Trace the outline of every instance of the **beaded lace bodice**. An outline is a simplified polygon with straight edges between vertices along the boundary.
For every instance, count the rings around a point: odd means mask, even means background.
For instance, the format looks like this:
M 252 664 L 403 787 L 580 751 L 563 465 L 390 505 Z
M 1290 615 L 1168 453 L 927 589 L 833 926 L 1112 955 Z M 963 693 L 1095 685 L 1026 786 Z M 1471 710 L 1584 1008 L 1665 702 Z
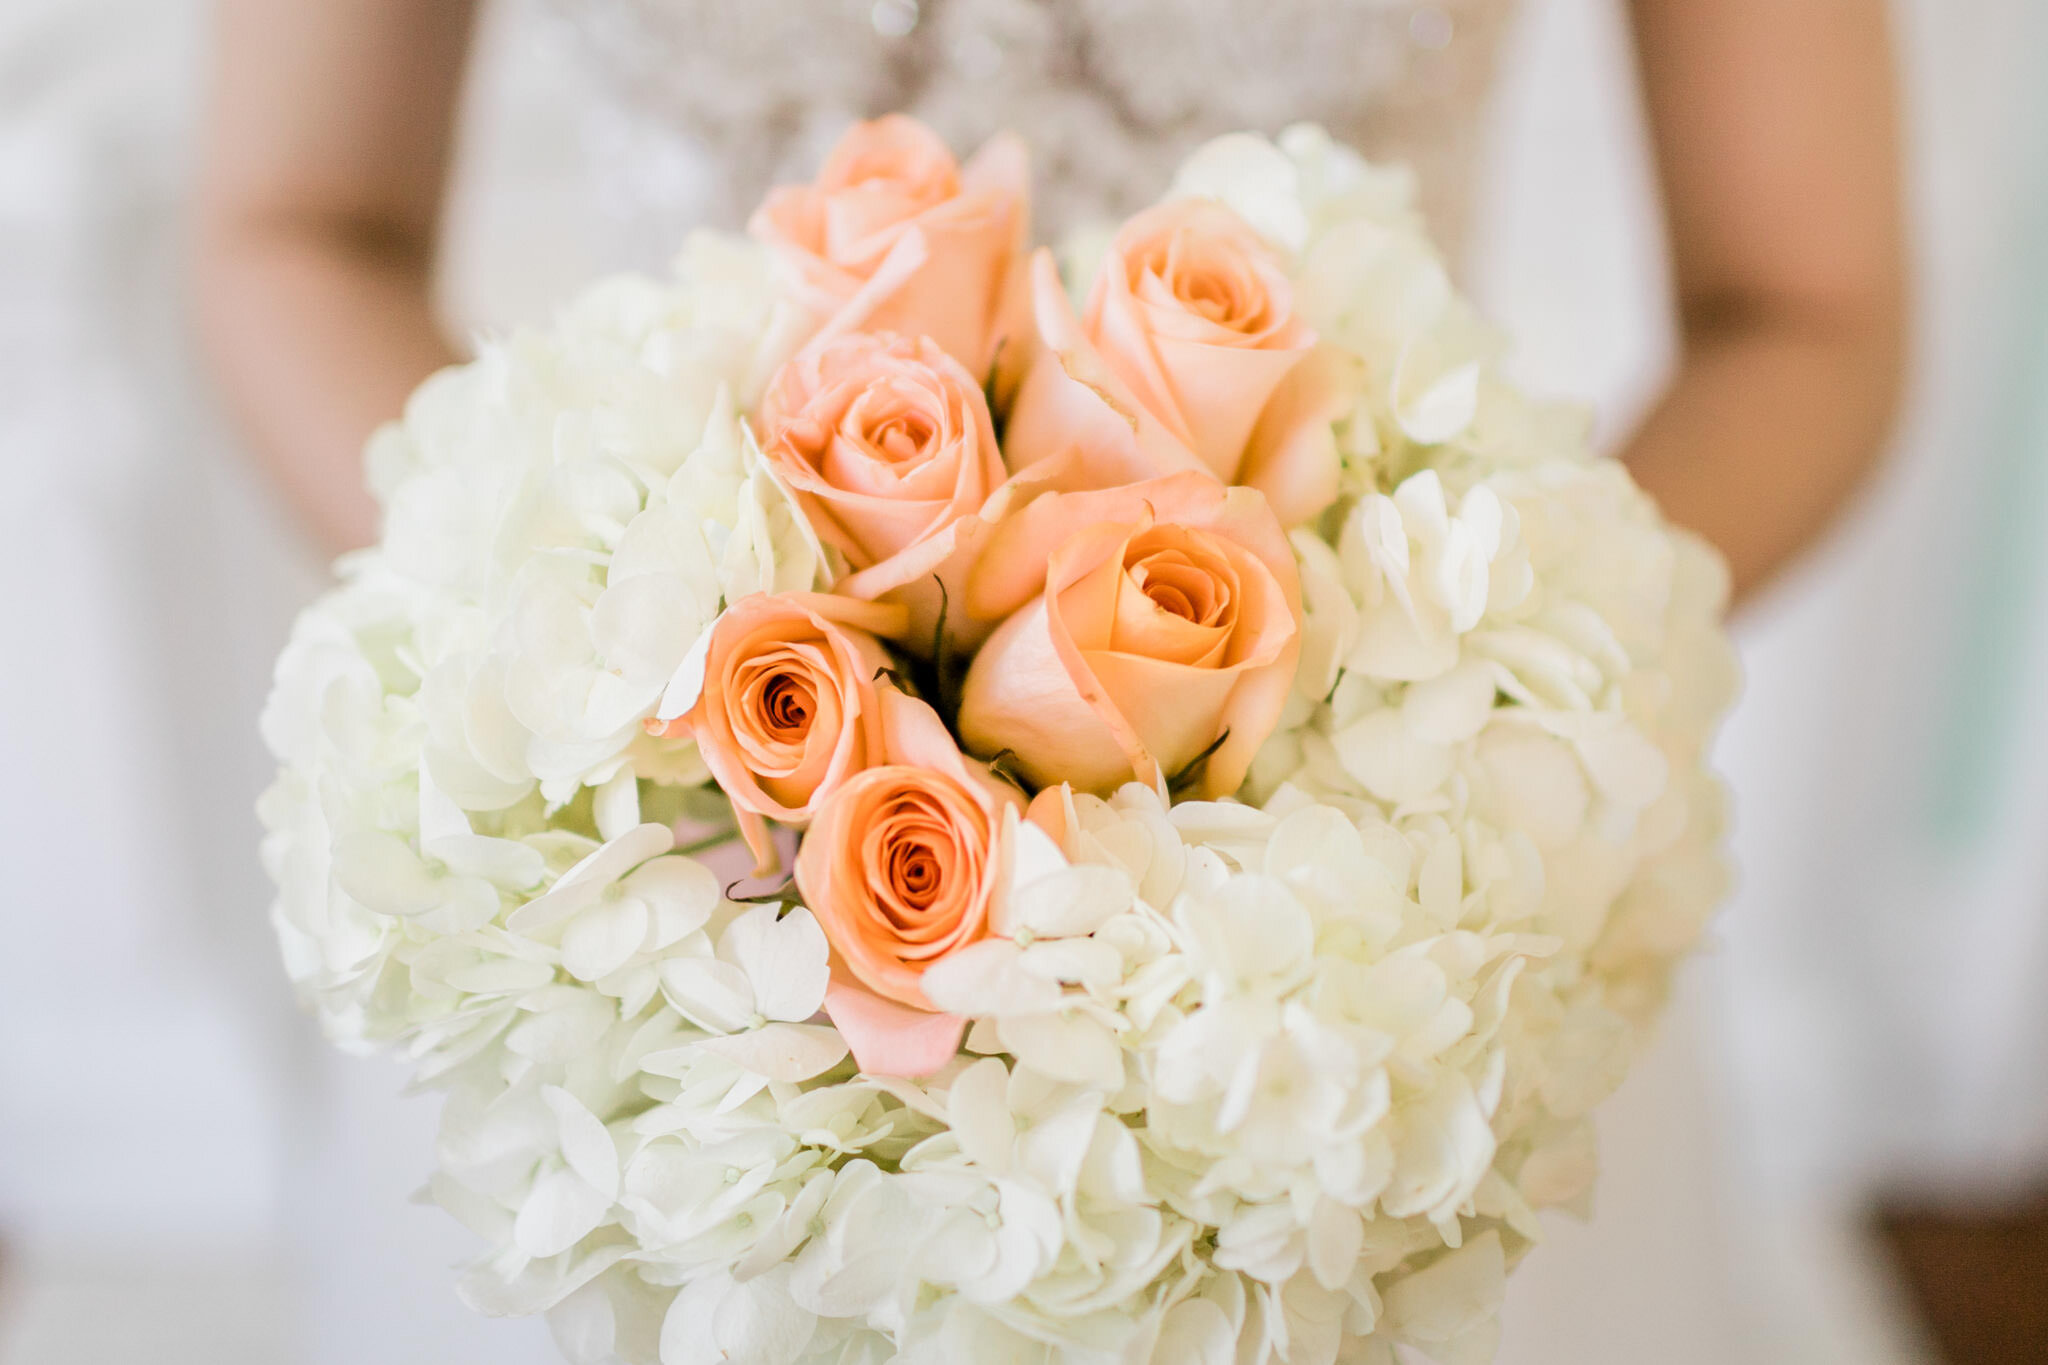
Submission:
M 1314 120 L 1374 158 L 1407 161 L 1418 173 L 1424 206 L 1441 241 L 1454 246 L 1463 232 L 1470 169 L 1498 43 L 1514 0 L 831 0 L 544 0 L 592 58 L 609 108 L 597 112 L 604 183 L 636 230 L 665 243 L 696 223 L 737 224 L 770 184 L 808 177 L 848 121 L 900 109 L 931 123 L 962 153 L 1003 127 L 1023 133 L 1034 151 L 1035 228 L 1042 239 L 1085 219 L 1129 212 L 1158 196 L 1181 155 L 1212 135 L 1241 128 L 1272 132 L 1294 121 Z

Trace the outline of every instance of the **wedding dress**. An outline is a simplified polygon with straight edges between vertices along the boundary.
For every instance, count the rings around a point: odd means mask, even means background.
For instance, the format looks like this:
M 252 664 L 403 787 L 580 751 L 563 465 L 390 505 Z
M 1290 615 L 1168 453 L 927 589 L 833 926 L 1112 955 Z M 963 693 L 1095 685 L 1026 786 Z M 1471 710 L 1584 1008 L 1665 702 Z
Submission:
M 1004 128 L 1024 134 L 1034 155 L 1034 227 L 1042 240 L 1086 220 L 1125 215 L 1157 197 L 1182 155 L 1216 134 L 1314 120 L 1371 156 L 1413 165 L 1432 227 L 1449 244 L 1462 239 L 1486 93 L 1515 0 L 830 0 L 769 4 L 756 0 L 544 0 L 593 65 L 603 100 L 605 184 L 641 245 L 659 261 L 693 225 L 736 226 L 773 183 L 808 177 L 848 122 L 903 111 L 930 124 L 963 152 Z

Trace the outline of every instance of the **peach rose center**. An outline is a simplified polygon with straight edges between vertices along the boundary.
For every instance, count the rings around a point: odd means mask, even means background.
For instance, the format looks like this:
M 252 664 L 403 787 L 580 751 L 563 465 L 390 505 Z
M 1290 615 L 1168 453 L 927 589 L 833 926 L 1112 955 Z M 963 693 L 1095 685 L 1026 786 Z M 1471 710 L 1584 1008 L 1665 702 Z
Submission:
M 985 818 L 970 799 L 924 773 L 922 782 L 897 784 L 877 802 L 861 836 L 861 864 L 866 894 L 859 898 L 866 925 L 860 936 L 887 956 L 908 964 L 929 961 L 961 945 L 955 942 L 977 905 L 988 836 Z
M 869 390 L 854 402 L 841 426 L 841 433 L 871 455 L 892 466 L 912 466 L 930 458 L 934 444 L 942 437 L 942 424 L 912 395 L 903 394 L 894 384 Z
M 857 497 L 934 502 L 952 493 L 958 474 L 962 424 L 948 405 L 947 396 L 919 376 L 888 374 L 840 397 L 845 403 L 835 420 L 823 413 L 794 421 L 783 430 L 787 448 L 805 460 L 828 487 Z
M 1132 255 L 1132 290 L 1144 303 L 1175 305 L 1224 329 L 1249 335 L 1264 333 L 1276 324 L 1274 301 L 1250 254 L 1184 225 Z
M 827 190 L 835 192 L 851 191 L 890 195 L 895 201 L 903 217 L 946 202 L 960 194 L 958 168 L 937 157 L 922 154 L 886 139 L 867 144 L 843 163 Z
M 789 644 L 750 657 L 738 666 L 727 700 L 728 722 L 749 767 L 784 804 L 802 804 L 808 794 L 797 791 L 778 791 L 779 780 L 800 777 L 812 756 L 809 750 L 814 733 L 837 735 L 842 707 L 828 664 L 815 644 Z
M 1223 547 L 1207 535 L 1176 526 L 1154 526 L 1131 537 L 1123 553 L 1108 649 L 1196 667 L 1217 667 L 1226 664 L 1242 592 L 1237 565 Z
M 808 734 L 810 719 L 816 703 L 815 694 L 804 683 L 786 674 L 779 674 L 770 681 L 763 695 L 763 715 L 770 732 L 778 738 L 800 740 Z

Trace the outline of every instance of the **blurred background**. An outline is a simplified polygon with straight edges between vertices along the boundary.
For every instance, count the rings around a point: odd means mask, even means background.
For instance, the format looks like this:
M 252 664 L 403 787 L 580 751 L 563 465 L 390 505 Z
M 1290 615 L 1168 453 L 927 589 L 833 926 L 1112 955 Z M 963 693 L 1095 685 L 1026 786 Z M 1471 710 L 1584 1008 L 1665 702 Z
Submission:
M 0 15 L 0 926 L 0 1365 L 211 1362 L 499 1365 L 550 1358 L 539 1324 L 472 1319 L 451 1288 L 467 1237 L 440 1212 L 404 1202 L 431 1162 L 432 1103 L 400 1101 L 394 1066 L 333 1055 L 292 1007 L 273 953 L 251 804 L 268 774 L 253 722 L 289 618 L 322 574 L 226 436 L 192 358 L 183 249 L 207 17 L 197 0 L 8 0 Z M 2048 1359 L 2048 989 L 2048 688 L 2048 96 L 2038 75 L 2048 16 L 2037 0 L 1897 0 L 1919 262 L 1914 393 L 1891 459 L 1835 536 L 1739 622 L 1749 688 L 1719 751 L 1735 791 L 1741 884 L 1653 1048 L 1603 1119 L 1606 1170 L 1592 1227 L 1563 1222 L 1510 1290 L 1508 1362 L 2019 1362 Z M 1466 279 L 1511 333 L 1529 384 L 1595 401 L 1610 439 L 1624 432 L 1671 358 L 1659 225 L 1615 0 L 1527 0 L 1508 52 Z M 537 315 L 624 254 L 593 167 L 614 130 L 540 15 L 510 0 L 490 11 L 469 97 L 445 288 L 449 314 L 470 329 Z

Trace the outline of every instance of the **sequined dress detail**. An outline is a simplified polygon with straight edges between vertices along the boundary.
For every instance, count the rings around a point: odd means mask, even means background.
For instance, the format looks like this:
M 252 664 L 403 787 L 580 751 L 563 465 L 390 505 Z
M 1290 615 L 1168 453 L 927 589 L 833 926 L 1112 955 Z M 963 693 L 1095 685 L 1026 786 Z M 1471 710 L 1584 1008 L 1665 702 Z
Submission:
M 671 242 L 695 224 L 737 225 L 770 184 L 807 177 L 849 121 L 899 109 L 929 122 L 963 153 L 1000 128 L 1018 130 L 1033 146 L 1036 230 L 1045 238 L 1085 220 L 1128 213 L 1158 196 L 1180 156 L 1211 136 L 1241 128 L 1272 132 L 1300 119 L 1319 122 L 1372 157 L 1413 165 L 1434 231 L 1450 247 L 1462 238 L 1486 96 L 1512 0 L 814 0 L 541 0 L 590 61 L 605 108 L 593 111 L 605 194 L 646 240 Z

